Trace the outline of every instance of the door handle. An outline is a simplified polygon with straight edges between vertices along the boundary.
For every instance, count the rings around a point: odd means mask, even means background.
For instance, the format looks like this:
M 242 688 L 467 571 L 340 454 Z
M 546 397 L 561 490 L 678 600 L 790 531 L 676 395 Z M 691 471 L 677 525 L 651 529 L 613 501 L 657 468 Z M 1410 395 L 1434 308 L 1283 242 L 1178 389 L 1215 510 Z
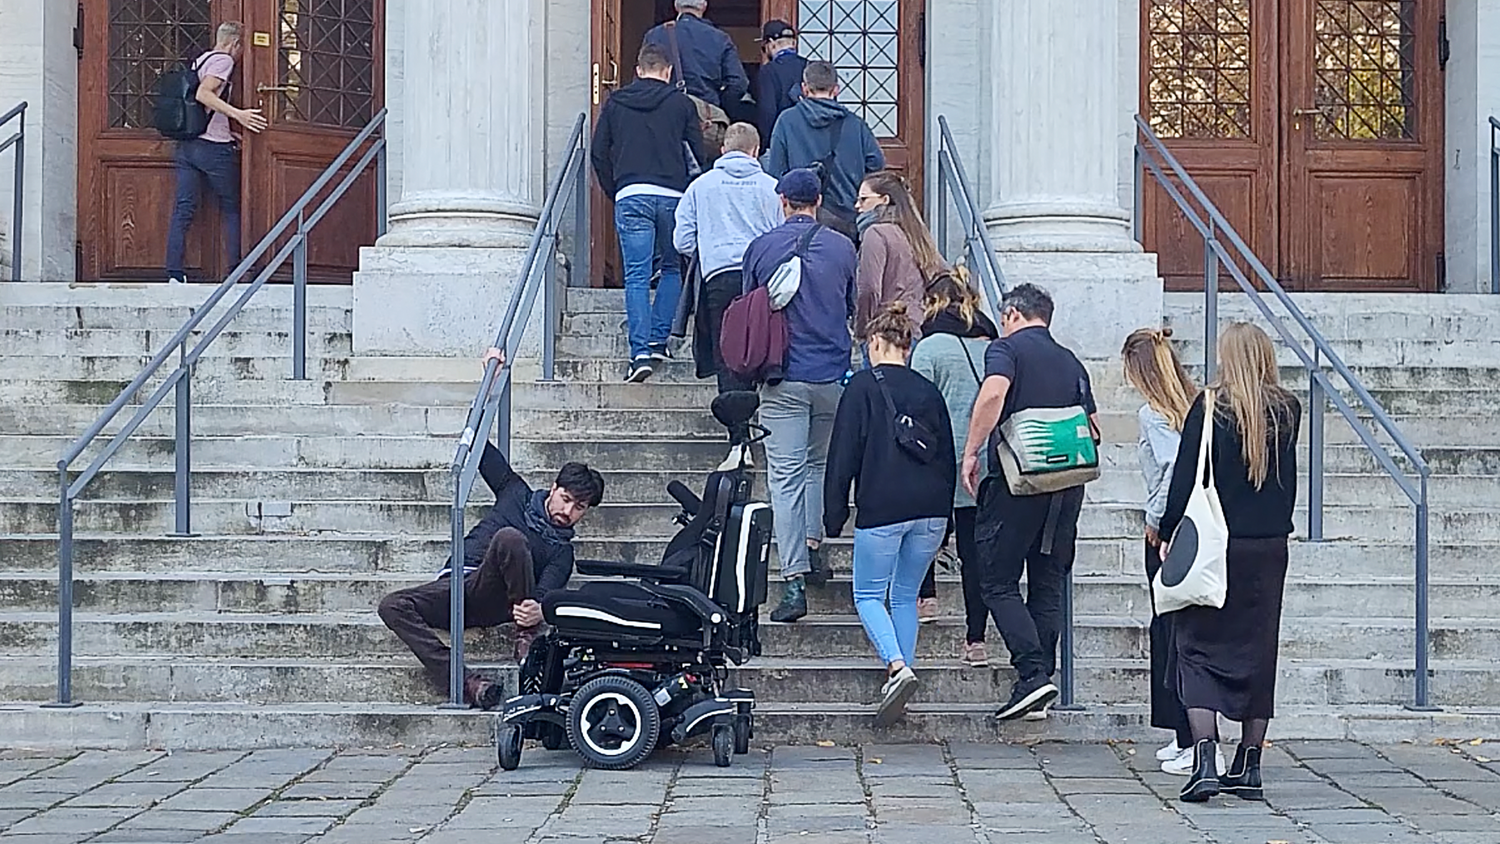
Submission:
M 619 86 L 619 71 L 618 66 L 612 59 L 609 63 L 614 72 L 613 79 L 602 79 L 600 63 L 596 62 L 592 64 L 592 100 L 594 105 L 599 105 L 601 98 L 601 88 L 605 86 L 613 88 Z
M 271 86 L 261 84 L 256 87 L 257 93 L 278 92 L 293 92 L 300 91 L 300 86 L 293 85 Z
M 1311 116 L 1324 114 L 1322 108 L 1315 107 L 1313 108 L 1302 108 L 1294 109 L 1292 113 L 1295 116 Z

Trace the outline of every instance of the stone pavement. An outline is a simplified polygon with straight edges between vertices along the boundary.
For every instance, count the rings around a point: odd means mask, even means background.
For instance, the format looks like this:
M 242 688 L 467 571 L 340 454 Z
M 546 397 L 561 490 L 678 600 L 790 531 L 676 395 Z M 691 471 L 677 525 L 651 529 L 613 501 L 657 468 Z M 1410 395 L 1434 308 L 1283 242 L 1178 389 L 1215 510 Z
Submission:
M 1500 746 L 1475 744 L 1369 746 L 1351 742 L 1287 742 L 1266 750 L 1267 805 L 1225 798 L 1190 807 L 1174 799 L 1183 780 L 1158 772 L 1150 748 L 1125 744 L 786 746 L 756 751 L 726 769 L 715 768 L 706 749 L 667 750 L 632 772 L 581 771 L 573 754 L 528 748 L 519 771 L 497 771 L 492 749 L 459 747 L 231 752 L 85 752 L 64 756 L 0 751 L 0 839 L 9 844 L 399 844 L 652 842 L 656 844 L 880 844 L 986 844 L 1200 844 L 1494 844 L 1500 840 L 1500 761 Z

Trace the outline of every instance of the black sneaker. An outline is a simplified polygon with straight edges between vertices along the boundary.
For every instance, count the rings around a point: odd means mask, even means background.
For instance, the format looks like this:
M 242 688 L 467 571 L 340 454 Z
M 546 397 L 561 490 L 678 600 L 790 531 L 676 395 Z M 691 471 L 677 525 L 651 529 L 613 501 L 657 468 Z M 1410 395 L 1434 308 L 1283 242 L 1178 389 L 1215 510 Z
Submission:
M 1019 680 L 1014 684 L 1009 702 L 996 713 L 995 717 L 1002 721 L 1020 718 L 1032 712 L 1041 710 L 1051 704 L 1059 695 L 1059 689 L 1044 675 L 1028 680 Z
M 815 548 L 809 546 L 808 551 L 810 570 L 805 576 L 807 584 L 820 587 L 825 586 L 829 581 L 831 576 L 821 553 L 821 547 Z
M 642 383 L 652 376 L 654 372 L 650 358 L 640 358 L 632 361 L 627 375 L 625 379 L 626 383 Z
M 793 577 L 785 582 L 783 596 L 777 608 L 772 612 L 770 617 L 773 622 L 784 623 L 797 621 L 807 615 L 807 605 L 803 577 Z
M 668 362 L 675 359 L 670 349 L 666 344 L 661 345 L 654 345 L 650 346 L 650 357 L 653 362 Z

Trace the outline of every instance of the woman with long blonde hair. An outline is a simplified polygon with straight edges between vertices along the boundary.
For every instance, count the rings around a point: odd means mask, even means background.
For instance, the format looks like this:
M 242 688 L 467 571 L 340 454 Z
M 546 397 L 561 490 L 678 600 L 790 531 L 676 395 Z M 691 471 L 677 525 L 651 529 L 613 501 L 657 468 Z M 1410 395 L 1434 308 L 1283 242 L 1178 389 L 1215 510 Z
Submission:
M 948 269 L 903 177 L 893 171 L 880 171 L 864 177 L 856 198 L 857 224 L 860 234 L 854 331 L 857 339 L 865 341 L 869 322 L 893 302 L 903 301 L 919 340 L 925 286 Z
M 1274 704 L 1281 609 L 1297 484 L 1296 449 L 1301 412 L 1299 400 L 1280 385 L 1274 346 L 1265 332 L 1251 323 L 1233 323 L 1224 329 L 1218 343 L 1219 378 L 1212 384 L 1213 406 L 1207 409 L 1201 395 L 1186 417 L 1160 530 L 1163 559 L 1185 512 L 1188 499 L 1204 468 L 1198 464 L 1198 448 L 1204 424 L 1213 424 L 1212 473 L 1228 529 L 1226 599 L 1223 607 L 1192 606 L 1173 613 L 1176 689 L 1187 714 L 1194 744 L 1193 770 L 1180 795 L 1185 802 L 1202 802 L 1222 792 L 1250 800 L 1264 800 L 1260 758 Z M 1216 772 L 1218 713 L 1244 725 L 1234 760 L 1226 774 Z
M 1185 421 L 1198 392 L 1171 345 L 1171 328 L 1134 330 L 1127 338 L 1121 351 L 1125 380 L 1146 399 L 1138 411 L 1139 435 L 1139 460 L 1146 488 L 1144 562 L 1148 585 L 1161 567 L 1159 528 Z M 1176 694 L 1174 684 L 1167 684 L 1169 656 L 1173 648 L 1171 616 L 1154 614 L 1149 629 L 1150 655 L 1150 725 L 1175 732 L 1174 740 L 1155 752 L 1163 772 L 1187 776 L 1192 766 L 1193 743 L 1186 712 Z

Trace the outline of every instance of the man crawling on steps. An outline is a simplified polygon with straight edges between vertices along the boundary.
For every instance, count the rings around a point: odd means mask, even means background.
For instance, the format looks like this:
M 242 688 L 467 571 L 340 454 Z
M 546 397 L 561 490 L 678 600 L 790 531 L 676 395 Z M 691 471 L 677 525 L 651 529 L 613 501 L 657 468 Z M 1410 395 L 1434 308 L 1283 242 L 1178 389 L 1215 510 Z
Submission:
M 601 474 L 581 463 L 569 462 L 563 466 L 550 490 L 534 490 L 512 469 L 505 455 L 485 438 L 479 472 L 496 497 L 494 506 L 467 535 L 464 545 L 465 628 L 488 628 L 511 622 L 516 625 L 515 658 L 523 662 L 543 622 L 541 597 L 565 587 L 574 567 L 573 529 L 587 511 L 601 502 L 605 486 Z M 377 610 L 381 619 L 413 652 L 440 689 L 448 690 L 451 650 L 437 637 L 436 630 L 449 628 L 451 559 L 435 581 L 394 592 L 382 599 Z M 464 681 L 464 698 L 471 706 L 489 709 L 501 703 L 502 687 L 468 671 Z M 490 348 L 483 359 L 486 366 L 492 358 L 504 366 L 504 351 Z

